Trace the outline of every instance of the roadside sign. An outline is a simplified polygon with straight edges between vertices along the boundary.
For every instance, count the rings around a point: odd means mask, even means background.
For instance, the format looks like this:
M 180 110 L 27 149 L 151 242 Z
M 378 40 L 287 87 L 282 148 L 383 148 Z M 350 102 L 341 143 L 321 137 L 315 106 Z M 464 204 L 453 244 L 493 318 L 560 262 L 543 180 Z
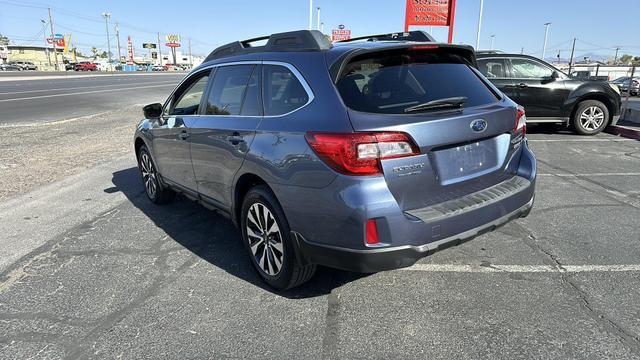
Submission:
M 154 59 L 154 60 L 158 58 L 158 53 L 154 51 L 152 52 L 151 53 L 151 58 Z
M 181 39 L 179 34 L 167 34 L 165 37 L 166 42 L 166 46 L 171 48 L 175 48 L 180 47 L 180 41 Z
M 351 37 L 351 30 L 347 29 L 333 29 L 332 32 L 332 41 L 338 41 L 349 40 Z
M 409 25 L 434 26 L 449 26 L 449 37 L 448 42 L 451 43 L 452 39 L 453 29 L 455 14 L 455 6 L 456 0 L 406 0 L 405 27 L 405 32 L 409 31 Z
M 156 44 L 154 43 L 143 43 L 143 48 L 148 49 L 154 49 L 156 48 Z

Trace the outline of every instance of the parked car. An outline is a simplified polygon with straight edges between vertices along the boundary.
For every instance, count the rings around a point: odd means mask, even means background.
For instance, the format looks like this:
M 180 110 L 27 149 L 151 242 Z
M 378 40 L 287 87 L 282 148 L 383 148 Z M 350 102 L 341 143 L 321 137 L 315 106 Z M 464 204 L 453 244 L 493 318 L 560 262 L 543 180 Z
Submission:
M 609 80 L 608 76 L 604 75 L 591 75 L 591 72 L 586 70 L 581 70 L 579 71 L 575 71 L 570 74 L 571 77 L 576 79 L 585 80 L 592 80 L 607 81 Z
M 152 71 L 165 71 L 165 70 L 164 66 L 157 65 L 153 65 L 152 67 Z
M 20 66 L 8 63 L 4 64 L 0 64 L 0 71 L 22 71 L 22 67 L 20 67 Z
M 76 63 L 68 62 L 66 62 L 65 65 L 65 71 L 68 71 L 75 70 Z
M 82 62 L 78 62 L 75 66 L 75 71 L 96 71 L 97 69 L 97 65 L 94 63 L 87 61 L 80 61 Z
M 468 46 L 434 43 L 428 34 L 419 32 L 379 35 L 334 45 L 316 30 L 288 32 L 229 44 L 216 49 L 180 82 L 164 104 L 148 104 L 134 136 L 135 151 L 146 196 L 155 204 L 170 202 L 178 192 L 230 217 L 240 229 L 243 242 L 256 272 L 270 285 L 278 289 L 287 289 L 309 280 L 318 264 L 352 271 L 373 272 L 409 266 L 427 254 L 491 230 L 511 220 L 528 215 L 533 203 L 537 162 L 527 144 L 524 110 L 497 90 L 476 69 L 474 50 Z M 252 41 L 267 41 L 265 46 L 252 46 Z
M 616 124 L 620 116 L 621 97 L 617 86 L 602 81 L 582 80 L 570 77 L 550 64 L 532 56 L 517 54 L 477 54 L 478 68 L 497 88 L 514 101 L 524 107 L 527 113 L 527 121 L 541 123 L 560 123 L 572 126 L 579 135 L 593 135 L 599 133 L 608 125 Z
M 633 96 L 637 96 L 640 92 L 640 77 L 634 77 L 631 79 L 631 77 L 622 77 L 609 82 L 615 85 L 619 88 L 621 92 L 629 92 L 629 95 Z M 630 83 L 631 80 L 631 84 Z
M 8 64 L 21 67 L 22 70 L 37 70 L 37 66 L 33 63 L 28 61 L 12 61 Z

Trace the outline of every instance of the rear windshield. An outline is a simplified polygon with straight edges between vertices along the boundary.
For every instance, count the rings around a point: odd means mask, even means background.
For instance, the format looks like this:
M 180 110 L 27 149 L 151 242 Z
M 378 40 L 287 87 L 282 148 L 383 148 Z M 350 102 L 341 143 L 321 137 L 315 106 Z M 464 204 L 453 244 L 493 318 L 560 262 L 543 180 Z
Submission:
M 496 102 L 499 98 L 484 83 L 461 57 L 435 49 L 419 50 L 399 49 L 357 56 L 347 64 L 336 84 L 339 92 L 346 105 L 353 110 L 376 113 L 402 114 L 406 108 L 434 100 L 455 97 L 466 97 L 464 107 L 471 107 Z

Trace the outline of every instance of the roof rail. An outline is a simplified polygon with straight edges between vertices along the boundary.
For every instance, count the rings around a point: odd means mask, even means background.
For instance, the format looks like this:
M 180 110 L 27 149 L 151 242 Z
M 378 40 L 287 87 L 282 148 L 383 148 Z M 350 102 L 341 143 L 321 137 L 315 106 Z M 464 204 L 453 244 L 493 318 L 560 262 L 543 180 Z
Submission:
M 209 54 L 205 60 L 205 62 L 212 60 L 235 55 L 260 52 L 276 52 L 299 51 L 319 51 L 331 48 L 331 43 L 320 31 L 314 30 L 301 30 L 274 34 L 241 41 L 237 41 L 218 47 Z M 252 43 L 267 40 L 267 44 L 260 46 L 252 46 Z
M 371 41 L 401 41 L 424 42 L 435 42 L 436 40 L 429 34 L 423 31 L 411 31 L 409 32 L 403 32 L 384 34 L 363 36 L 340 41 L 338 42 L 349 42 L 362 40 Z

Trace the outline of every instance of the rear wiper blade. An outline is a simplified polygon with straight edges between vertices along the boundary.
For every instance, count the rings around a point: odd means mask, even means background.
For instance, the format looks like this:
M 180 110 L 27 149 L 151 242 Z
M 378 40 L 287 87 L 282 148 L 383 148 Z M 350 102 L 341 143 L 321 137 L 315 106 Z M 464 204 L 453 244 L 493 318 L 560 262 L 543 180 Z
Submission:
M 460 96 L 458 97 L 454 97 L 438 99 L 405 108 L 404 113 L 416 112 L 424 110 L 441 109 L 449 109 L 447 108 L 455 109 L 462 108 L 468 97 Z

